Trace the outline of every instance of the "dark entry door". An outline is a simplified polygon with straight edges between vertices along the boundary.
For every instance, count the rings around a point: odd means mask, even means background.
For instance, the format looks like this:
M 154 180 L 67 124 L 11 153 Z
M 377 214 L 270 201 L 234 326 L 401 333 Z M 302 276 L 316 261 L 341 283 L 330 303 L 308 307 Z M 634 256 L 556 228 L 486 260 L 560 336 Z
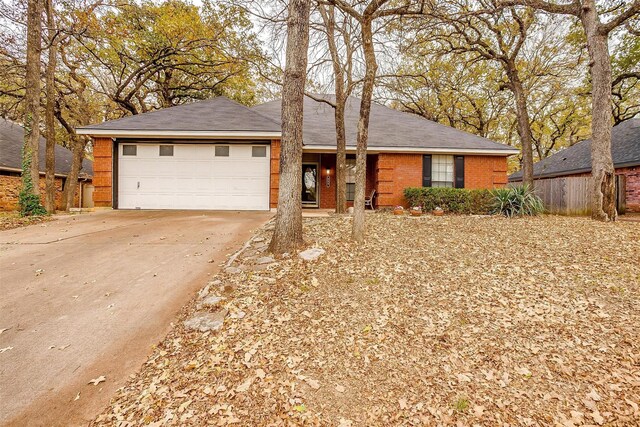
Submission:
M 319 196 L 318 192 L 319 188 L 318 181 L 318 163 L 302 163 L 302 202 L 303 206 L 312 207 L 318 207 Z

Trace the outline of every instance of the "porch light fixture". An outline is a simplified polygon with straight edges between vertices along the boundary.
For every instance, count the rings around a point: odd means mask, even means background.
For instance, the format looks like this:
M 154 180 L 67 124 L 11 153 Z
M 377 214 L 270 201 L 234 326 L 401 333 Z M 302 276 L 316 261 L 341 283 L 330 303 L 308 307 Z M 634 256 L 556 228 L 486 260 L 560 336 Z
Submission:
M 326 187 L 330 187 L 330 182 L 331 180 L 330 175 L 331 171 L 330 167 L 327 167 L 326 170 Z

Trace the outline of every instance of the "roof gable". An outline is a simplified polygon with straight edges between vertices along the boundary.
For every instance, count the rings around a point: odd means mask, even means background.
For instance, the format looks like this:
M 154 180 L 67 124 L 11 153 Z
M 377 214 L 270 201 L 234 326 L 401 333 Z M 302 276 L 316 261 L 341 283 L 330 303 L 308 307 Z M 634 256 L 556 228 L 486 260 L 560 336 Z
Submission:
M 588 139 L 560 151 L 534 164 L 534 176 L 538 178 L 591 172 L 591 146 L 592 140 Z M 614 167 L 618 168 L 622 167 L 640 165 L 640 118 L 628 120 L 612 128 L 612 144 L 611 148 Z M 510 175 L 509 179 L 516 181 L 522 179 L 522 170 Z
M 22 149 L 24 141 L 24 128 L 18 124 L 12 122 L 8 120 L 0 118 L 0 169 L 19 171 L 22 169 Z M 55 149 L 55 173 L 59 175 L 66 175 L 70 172 L 73 155 L 70 150 L 56 144 Z M 45 157 L 46 143 L 45 139 L 41 137 L 39 143 L 39 168 L 41 173 L 44 173 L 45 165 Z M 92 161 L 85 159 L 83 161 L 82 171 L 90 176 L 93 174 Z

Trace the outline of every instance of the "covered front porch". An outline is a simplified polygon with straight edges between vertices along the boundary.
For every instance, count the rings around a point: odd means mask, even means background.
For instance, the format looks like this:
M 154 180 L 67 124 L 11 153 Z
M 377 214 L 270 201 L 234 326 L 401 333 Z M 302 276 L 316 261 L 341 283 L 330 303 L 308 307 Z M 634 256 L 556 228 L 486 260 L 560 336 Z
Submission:
M 302 182 L 302 200 L 303 208 L 318 209 L 336 209 L 337 182 L 336 167 L 336 153 L 303 153 L 301 176 Z M 374 189 L 378 192 L 378 154 L 367 154 L 366 196 L 369 197 Z M 355 154 L 347 154 L 346 183 L 347 206 L 353 206 L 353 202 L 355 190 Z M 377 206 L 377 197 L 374 197 L 373 206 Z

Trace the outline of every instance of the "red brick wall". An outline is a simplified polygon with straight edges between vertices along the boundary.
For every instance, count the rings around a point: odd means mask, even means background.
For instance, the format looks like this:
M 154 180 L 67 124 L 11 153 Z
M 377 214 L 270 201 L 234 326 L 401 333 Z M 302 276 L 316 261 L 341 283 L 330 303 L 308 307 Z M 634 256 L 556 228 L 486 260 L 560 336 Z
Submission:
M 93 182 L 94 188 L 93 198 L 95 207 L 112 207 L 112 183 L 113 153 L 113 142 L 111 138 L 104 138 L 96 137 L 93 141 L 93 150 L 94 162 L 93 167 L 94 171 Z
M 378 157 L 377 175 L 378 197 L 377 203 L 379 207 L 392 207 L 398 205 L 406 205 L 403 195 L 403 190 L 408 187 L 422 187 L 422 154 L 410 154 L 380 153 Z M 505 186 L 507 182 L 507 158 L 502 156 L 467 156 L 465 158 L 465 188 L 472 189 L 488 189 Z
M 507 174 L 507 157 L 497 156 L 465 156 L 465 188 L 470 189 L 490 189 L 498 187 L 502 187 L 506 185 L 508 181 Z
M 336 184 L 337 180 L 336 169 L 336 155 L 332 153 L 325 153 L 320 156 L 321 177 L 320 190 L 320 200 L 319 207 L 323 209 L 336 209 L 336 194 L 337 188 Z M 367 155 L 366 187 L 366 198 L 370 195 L 372 190 L 376 188 L 377 174 L 377 169 L 378 155 Z M 330 168 L 330 183 L 329 187 L 326 186 L 327 168 Z M 347 202 L 347 206 L 353 206 L 353 202 Z M 377 202 L 377 196 L 375 201 Z
M 381 208 L 407 204 L 402 193 L 406 187 L 418 187 L 422 186 L 422 154 L 407 154 L 381 153 L 378 155 L 377 174 L 377 192 L 378 190 L 377 205 Z
M 336 156 L 333 154 L 320 154 L 320 189 L 319 193 L 320 193 L 319 207 L 323 209 L 335 209 L 336 205 L 336 193 L 337 189 L 336 182 Z M 327 188 L 327 168 L 329 171 L 330 184 Z
M 626 206 L 627 212 L 640 212 L 640 166 L 633 166 L 635 167 L 621 168 L 616 169 L 616 175 L 626 175 Z
M 281 143 L 280 140 L 272 140 L 270 150 L 270 208 L 276 208 L 278 200 L 279 177 L 279 173 L 280 147 Z
M 0 211 L 13 211 L 19 209 L 19 194 L 22 188 L 22 178 L 19 176 L 14 176 L 0 175 Z M 56 191 L 55 195 L 56 205 L 56 209 L 62 210 L 63 182 L 63 178 L 55 178 L 55 185 Z M 42 203 L 44 206 L 44 195 L 46 186 L 44 176 L 41 176 L 39 183 Z M 80 186 L 78 186 L 75 195 L 74 206 L 78 206 Z

